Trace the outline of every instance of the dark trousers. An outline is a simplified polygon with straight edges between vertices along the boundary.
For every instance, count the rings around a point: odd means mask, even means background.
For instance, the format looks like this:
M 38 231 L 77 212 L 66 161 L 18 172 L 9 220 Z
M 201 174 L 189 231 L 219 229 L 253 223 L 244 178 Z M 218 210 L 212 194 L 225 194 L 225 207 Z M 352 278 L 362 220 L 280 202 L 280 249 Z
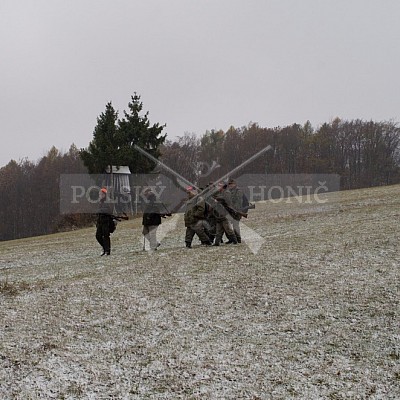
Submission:
M 102 216 L 98 221 L 97 223 L 96 238 L 98 242 L 102 247 L 105 253 L 110 254 L 111 245 L 110 240 L 110 217 L 106 216 Z

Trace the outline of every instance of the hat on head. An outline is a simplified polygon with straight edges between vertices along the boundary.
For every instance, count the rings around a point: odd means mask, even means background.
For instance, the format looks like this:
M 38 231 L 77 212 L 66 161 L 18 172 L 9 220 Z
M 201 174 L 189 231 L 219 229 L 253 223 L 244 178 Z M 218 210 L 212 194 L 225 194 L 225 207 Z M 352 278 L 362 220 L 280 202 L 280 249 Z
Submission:
M 104 188 L 101 188 L 100 192 L 107 194 L 105 193 L 107 193 L 107 189 L 103 187 Z
M 186 188 L 186 192 L 188 193 L 192 193 L 193 195 L 197 194 L 197 189 L 193 186 L 187 186 Z

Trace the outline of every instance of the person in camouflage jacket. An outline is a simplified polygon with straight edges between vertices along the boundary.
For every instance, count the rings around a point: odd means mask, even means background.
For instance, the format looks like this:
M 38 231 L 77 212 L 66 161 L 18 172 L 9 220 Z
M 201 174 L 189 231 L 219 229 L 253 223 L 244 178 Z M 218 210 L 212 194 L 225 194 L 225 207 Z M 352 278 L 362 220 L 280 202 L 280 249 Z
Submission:
M 231 219 L 230 212 L 233 208 L 232 202 L 231 195 L 226 189 L 226 187 L 222 181 L 218 185 L 218 190 L 209 198 L 209 202 L 211 205 L 213 217 L 215 218 L 216 228 L 216 234 L 214 244 L 215 246 L 219 246 L 222 240 L 222 237 L 225 232 L 228 239 L 228 243 L 237 244 L 237 240 L 230 221 Z
M 205 214 L 205 201 L 201 196 L 197 196 L 197 190 L 191 186 L 186 189 L 188 197 L 186 202 L 186 206 L 184 216 L 185 228 L 186 226 L 185 243 L 187 248 L 191 248 L 193 238 L 196 233 L 200 240 L 203 245 L 211 245 L 209 238 L 205 230 L 204 221 L 206 217 Z

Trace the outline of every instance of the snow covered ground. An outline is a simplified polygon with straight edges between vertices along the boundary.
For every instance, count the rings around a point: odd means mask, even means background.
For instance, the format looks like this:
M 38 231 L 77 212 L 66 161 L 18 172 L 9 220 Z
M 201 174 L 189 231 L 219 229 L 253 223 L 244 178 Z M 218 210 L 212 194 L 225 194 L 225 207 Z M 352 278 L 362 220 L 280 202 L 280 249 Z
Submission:
M 257 246 L 243 244 L 206 248 L 197 245 L 192 249 L 184 248 L 184 230 L 182 218 L 177 216 L 164 225 L 162 245 L 157 253 L 143 252 L 139 219 L 120 223 L 112 237 L 112 256 L 103 258 L 94 237 L 94 228 L 72 232 L 0 243 L 0 399 L 331 399 L 400 399 L 400 320 L 399 316 L 400 216 L 400 186 L 388 187 L 328 194 L 324 204 L 300 204 L 296 201 L 276 203 L 258 203 L 245 222 L 244 232 L 248 242 L 258 240 Z

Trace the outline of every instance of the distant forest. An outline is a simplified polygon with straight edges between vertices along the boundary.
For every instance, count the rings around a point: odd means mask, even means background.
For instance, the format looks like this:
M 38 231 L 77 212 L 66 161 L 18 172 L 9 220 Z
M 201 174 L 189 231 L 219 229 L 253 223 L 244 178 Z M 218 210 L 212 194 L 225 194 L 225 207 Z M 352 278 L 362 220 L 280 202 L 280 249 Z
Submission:
M 397 123 L 389 121 L 382 122 L 336 119 L 315 129 L 308 121 L 305 125 L 294 124 L 286 127 L 264 128 L 255 123 L 239 128 L 230 127 L 226 132 L 219 130 L 208 131 L 200 137 L 188 133 L 174 141 L 166 141 L 160 148 L 162 161 L 190 181 L 197 182 L 200 186 L 225 174 L 263 148 L 269 145 L 273 148 L 243 169 L 242 174 L 249 173 L 264 174 L 335 173 L 341 176 L 341 189 L 351 189 L 400 183 L 400 129 Z M 1 222 L 0 241 L 52 233 L 93 223 L 93 215 L 60 215 L 59 182 L 61 174 L 87 173 L 87 170 L 79 155 L 79 151 L 73 144 L 67 153 L 62 153 L 54 147 L 49 150 L 48 154 L 35 163 L 29 160 L 11 161 L 0 169 L 0 181 L 2 192 L 0 199 L 0 218 Z M 212 170 L 215 165 L 219 165 L 218 169 Z

